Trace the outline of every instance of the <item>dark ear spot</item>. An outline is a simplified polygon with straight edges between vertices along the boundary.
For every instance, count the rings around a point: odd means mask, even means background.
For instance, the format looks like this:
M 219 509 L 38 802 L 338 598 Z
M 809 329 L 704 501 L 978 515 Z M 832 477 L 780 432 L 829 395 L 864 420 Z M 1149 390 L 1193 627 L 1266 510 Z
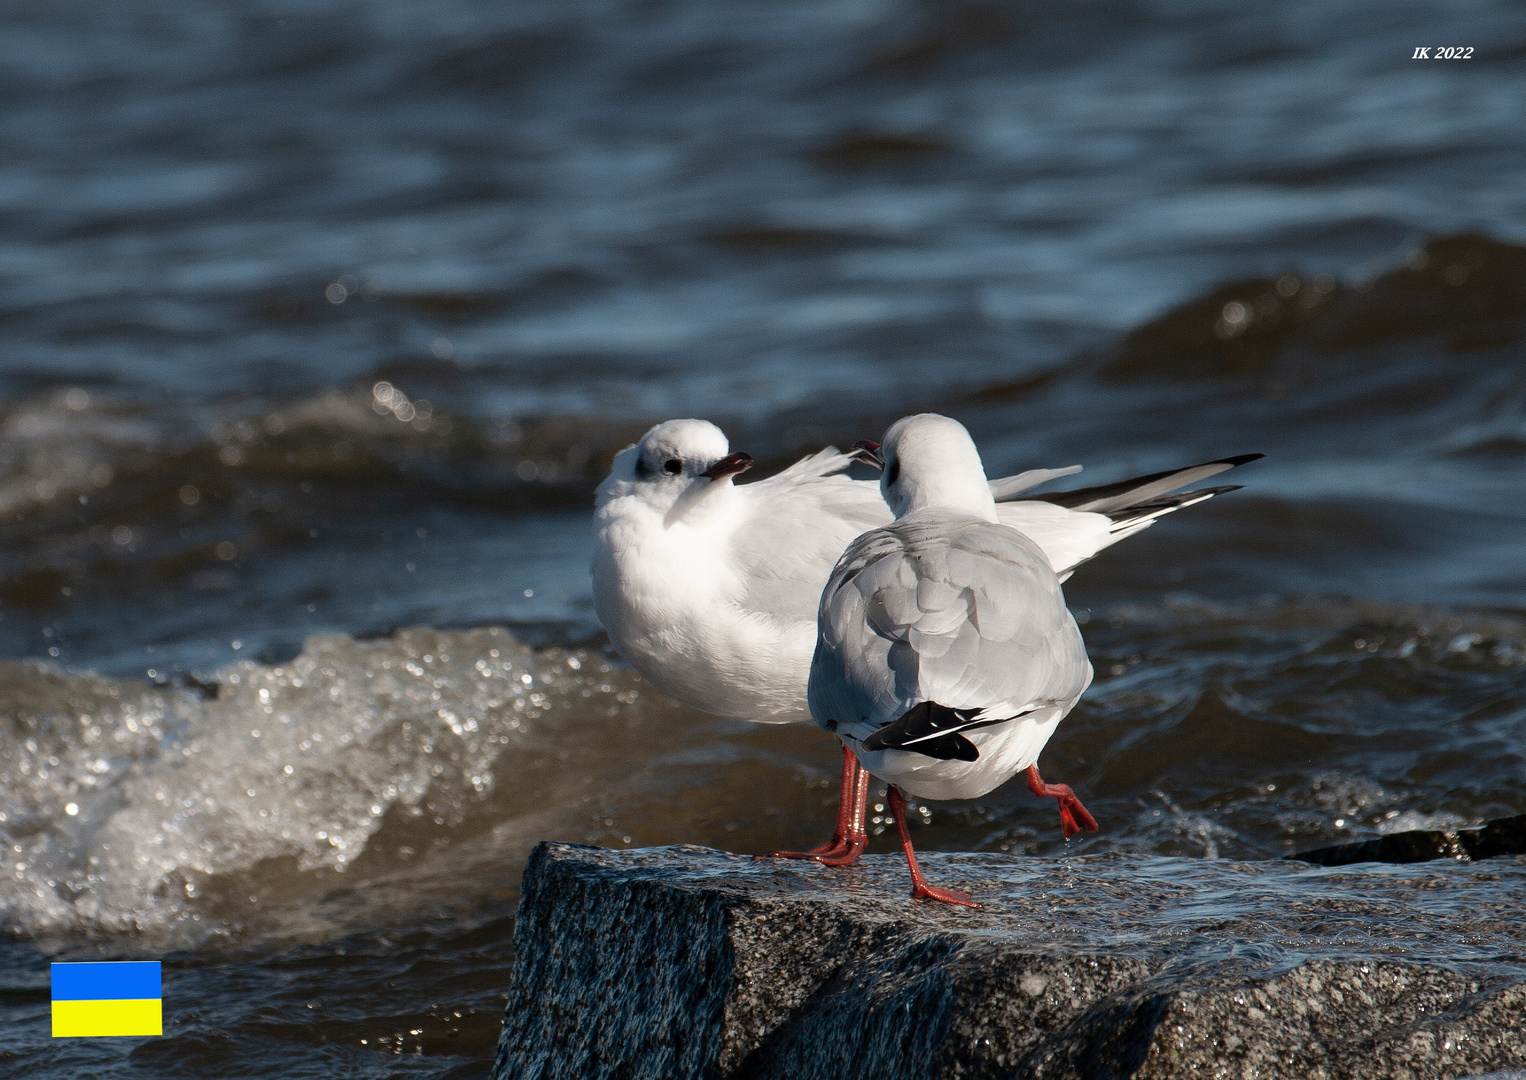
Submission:
M 683 465 L 681 460 L 677 458 L 670 458 L 665 463 L 665 468 L 668 473 L 673 474 L 678 474 L 682 472 Z
M 890 464 L 884 476 L 884 481 L 887 487 L 893 485 L 898 479 L 900 470 L 898 457 L 890 463 Z

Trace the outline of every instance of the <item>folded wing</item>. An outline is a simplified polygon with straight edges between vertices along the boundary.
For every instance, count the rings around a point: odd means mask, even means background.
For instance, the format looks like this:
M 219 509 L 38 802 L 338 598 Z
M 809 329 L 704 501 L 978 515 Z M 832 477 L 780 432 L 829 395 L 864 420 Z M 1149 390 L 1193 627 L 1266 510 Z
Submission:
M 892 520 L 876 483 L 849 479 L 842 471 L 854 460 L 831 446 L 762 481 L 741 485 L 748 498 L 749 518 L 735 538 L 734 557 L 747 588 L 741 605 L 759 618 L 813 624 L 824 580 L 849 543 L 858 535 Z
M 920 521 L 915 514 L 859 538 L 842 557 L 822 597 L 818 640 L 810 682 L 811 713 L 829 728 L 864 742 L 926 701 L 960 714 L 959 726 L 986 726 L 1039 708 L 1074 701 L 1090 682 L 1091 670 L 1081 638 L 1042 550 L 1028 538 L 1004 526 L 978 521 Z M 945 716 L 929 714 L 927 734 L 956 733 Z M 909 731 L 880 736 L 880 741 L 914 739 L 920 731 Z

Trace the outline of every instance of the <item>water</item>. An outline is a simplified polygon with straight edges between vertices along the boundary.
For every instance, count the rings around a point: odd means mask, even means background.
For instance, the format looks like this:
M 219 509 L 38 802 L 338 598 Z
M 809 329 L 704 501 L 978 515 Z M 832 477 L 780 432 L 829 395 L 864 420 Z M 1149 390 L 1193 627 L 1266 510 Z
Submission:
M 1236 474 L 1246 489 L 1182 513 L 1089 564 L 1068 585 L 1099 679 L 1045 752 L 1045 773 L 1074 784 L 1104 828 L 1065 847 L 1052 810 L 1015 785 L 974 803 L 929 805 L 917 840 L 945 850 L 1251 859 L 1407 827 L 1463 826 L 1526 809 L 1521 741 L 1526 625 L 1522 452 L 1526 445 L 1525 15 L 1506 3 L 1239 6 L 1199 3 L 764 3 L 291 3 L 11 4 L 0 18 L 0 521 L 0 841 L 0 997 L 11 1021 L 0 1074 L 483 1076 L 496 1034 L 520 864 L 538 838 L 630 846 L 693 841 L 745 852 L 817 841 L 830 817 L 837 762 L 824 735 L 730 724 L 666 702 L 608 655 L 588 597 L 589 503 L 612 455 L 656 419 L 712 417 L 769 471 L 822 444 L 874 436 L 899 413 L 936 407 L 968 423 L 994 473 L 1082 462 L 1090 484 L 1236 452 L 1270 455 Z M 139 1045 L 48 1041 L 48 959 L 164 956 L 172 1036 Z M 1416 45 L 1474 45 L 1470 62 L 1410 61 Z

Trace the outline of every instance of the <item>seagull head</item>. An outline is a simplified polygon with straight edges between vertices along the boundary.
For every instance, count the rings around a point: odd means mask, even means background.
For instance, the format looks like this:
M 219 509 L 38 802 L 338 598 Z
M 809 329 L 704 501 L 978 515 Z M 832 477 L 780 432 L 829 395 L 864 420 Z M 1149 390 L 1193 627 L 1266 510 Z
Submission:
M 654 425 L 637 443 L 616 455 L 610 475 L 598 489 L 599 505 L 616 496 L 634 495 L 665 516 L 668 525 L 689 515 L 721 490 L 731 488 L 734 477 L 752 466 L 752 458 L 746 453 L 730 453 L 727 437 L 716 425 L 700 419 L 677 419 Z
M 917 510 L 933 508 L 961 513 L 996 522 L 995 506 L 978 452 L 966 429 L 956 421 L 938 414 L 926 413 L 902 418 L 889 428 L 879 449 L 883 465 L 880 487 L 886 503 L 898 518 Z

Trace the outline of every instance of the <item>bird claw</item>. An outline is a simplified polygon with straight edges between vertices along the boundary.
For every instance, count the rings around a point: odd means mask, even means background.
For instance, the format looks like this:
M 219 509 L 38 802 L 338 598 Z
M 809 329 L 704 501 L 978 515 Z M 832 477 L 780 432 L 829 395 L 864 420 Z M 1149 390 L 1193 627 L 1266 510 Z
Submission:
M 1094 832 L 1099 830 L 1096 822 L 1075 796 L 1060 799 L 1060 812 L 1062 820 L 1062 832 L 1067 841 L 1082 830 Z
M 754 859 L 775 858 L 814 861 L 831 866 L 845 866 L 856 862 L 865 849 L 865 841 L 856 838 L 850 841 L 835 838 L 832 842 L 804 852 L 788 851 L 771 852 L 764 856 L 755 856 Z
M 922 883 L 914 883 L 912 899 L 924 899 L 968 907 L 979 910 L 982 906 L 973 901 L 969 895 L 962 892 L 935 887 Z
M 821 864 L 831 866 L 845 866 L 853 864 L 863 852 L 866 846 L 864 842 L 856 840 L 847 844 L 842 848 L 834 852 L 817 854 L 811 857 Z
M 832 839 L 827 843 L 806 851 L 778 851 L 753 858 L 780 858 L 815 861 L 830 866 L 844 866 L 853 864 L 866 849 L 868 837 L 863 828 L 870 776 L 862 768 L 853 752 L 844 745 L 842 755 L 842 772 L 838 820 Z
M 1031 792 L 1041 798 L 1052 797 L 1058 800 L 1064 838 L 1068 840 L 1082 830 L 1094 832 L 1098 829 L 1096 821 L 1083 806 L 1067 784 L 1047 784 L 1042 779 L 1035 764 L 1028 769 L 1028 785 Z

